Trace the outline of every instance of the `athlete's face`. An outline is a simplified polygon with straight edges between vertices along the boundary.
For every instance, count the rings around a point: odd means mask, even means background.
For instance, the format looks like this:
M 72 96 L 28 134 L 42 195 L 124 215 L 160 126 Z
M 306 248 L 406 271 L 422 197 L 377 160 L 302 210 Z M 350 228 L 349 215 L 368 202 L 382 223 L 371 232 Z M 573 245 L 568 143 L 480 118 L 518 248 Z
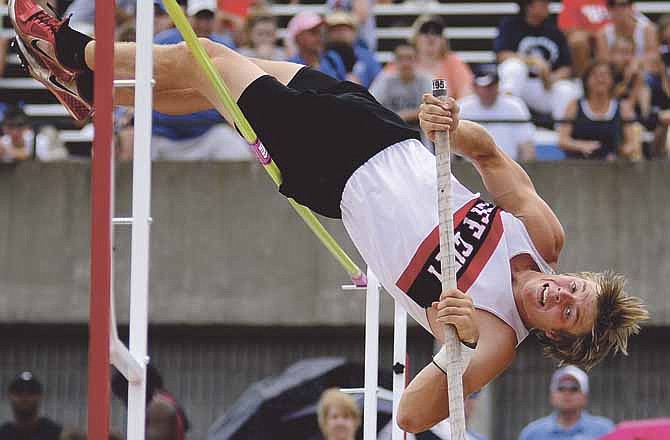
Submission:
M 523 312 L 529 326 L 543 331 L 551 338 L 556 338 L 562 333 L 581 335 L 589 333 L 593 326 L 597 312 L 597 286 L 595 282 L 568 275 L 553 275 L 540 274 L 529 280 L 521 287 L 522 303 Z

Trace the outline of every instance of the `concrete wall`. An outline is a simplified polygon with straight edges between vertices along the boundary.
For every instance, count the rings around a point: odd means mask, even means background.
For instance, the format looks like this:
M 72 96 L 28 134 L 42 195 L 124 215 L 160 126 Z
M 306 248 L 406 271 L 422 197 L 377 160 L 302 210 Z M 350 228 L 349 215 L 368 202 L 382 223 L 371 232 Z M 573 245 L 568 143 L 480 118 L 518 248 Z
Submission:
M 251 163 L 155 163 L 153 181 L 153 216 L 151 256 L 151 320 L 157 323 L 288 325 L 330 325 L 357 324 L 363 321 L 362 296 L 341 291 L 339 287 L 348 278 L 279 195 L 262 169 Z M 567 241 L 561 264 L 562 271 L 612 269 L 626 273 L 630 279 L 629 287 L 651 304 L 654 325 L 670 325 L 670 303 L 665 282 L 670 278 L 670 241 L 666 232 L 670 224 L 670 164 L 662 162 L 637 164 L 551 162 L 528 164 L 527 169 L 541 195 L 553 206 L 567 231 Z M 90 171 L 88 163 L 30 164 L 0 167 L 0 320 L 7 322 L 85 322 L 88 314 Z M 115 229 L 117 302 L 122 320 L 127 314 L 129 254 L 129 229 Z M 131 168 L 124 165 L 117 170 L 117 215 L 129 215 Z M 466 163 L 457 163 L 456 174 L 471 188 L 482 188 L 475 171 Z M 324 222 L 351 255 L 361 262 L 338 221 Z M 383 314 L 387 322 L 393 320 L 391 314 Z

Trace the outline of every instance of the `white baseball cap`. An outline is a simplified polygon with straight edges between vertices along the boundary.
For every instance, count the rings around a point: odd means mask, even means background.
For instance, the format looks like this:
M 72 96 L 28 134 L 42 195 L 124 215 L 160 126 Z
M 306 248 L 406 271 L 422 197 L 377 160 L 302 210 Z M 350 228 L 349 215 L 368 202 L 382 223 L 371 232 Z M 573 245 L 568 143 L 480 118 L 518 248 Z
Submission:
M 551 378 L 550 389 L 553 392 L 557 391 L 561 380 L 567 377 L 573 378 L 579 385 L 580 389 L 584 394 L 588 394 L 589 390 L 589 382 L 587 374 L 582 370 L 576 366 L 568 365 L 555 371 Z
M 215 13 L 217 8 L 217 4 L 216 0 L 188 0 L 187 5 L 187 15 L 193 16 L 202 11 L 209 11 Z

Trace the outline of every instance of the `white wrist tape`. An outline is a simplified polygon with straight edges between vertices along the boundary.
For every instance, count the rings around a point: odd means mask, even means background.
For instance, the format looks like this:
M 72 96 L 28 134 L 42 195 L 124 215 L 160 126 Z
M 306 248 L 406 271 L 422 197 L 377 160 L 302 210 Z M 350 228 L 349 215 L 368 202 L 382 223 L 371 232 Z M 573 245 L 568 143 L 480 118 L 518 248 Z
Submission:
M 433 364 L 441 370 L 445 375 L 447 372 L 448 358 L 445 345 L 442 345 L 441 349 L 434 355 L 433 360 Z M 461 352 L 463 357 L 464 365 L 464 372 L 468 365 L 473 355 L 475 350 L 472 349 L 462 344 L 461 345 Z

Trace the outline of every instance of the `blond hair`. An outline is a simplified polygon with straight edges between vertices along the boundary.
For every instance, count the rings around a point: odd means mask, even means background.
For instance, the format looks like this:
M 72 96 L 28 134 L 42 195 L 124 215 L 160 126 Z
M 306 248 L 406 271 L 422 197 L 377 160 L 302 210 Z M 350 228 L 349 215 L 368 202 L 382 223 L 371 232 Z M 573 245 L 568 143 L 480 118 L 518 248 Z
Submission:
M 544 348 L 544 355 L 559 360 L 560 365 L 567 364 L 573 364 L 588 370 L 599 363 L 613 350 L 614 354 L 620 352 L 627 356 L 628 337 L 640 333 L 640 323 L 649 319 L 649 314 L 640 298 L 629 295 L 624 289 L 625 285 L 625 279 L 622 275 L 607 271 L 602 273 L 582 272 L 571 275 L 597 283 L 597 315 L 590 333 L 578 336 L 561 333 L 557 340 L 551 339 L 544 334 L 537 331 L 536 335 Z
M 336 388 L 330 388 L 323 392 L 319 400 L 317 408 L 318 425 L 323 432 L 325 428 L 325 421 L 329 411 L 333 408 L 338 408 L 344 411 L 346 415 L 354 419 L 356 424 L 356 430 L 360 426 L 361 420 L 361 413 L 359 408 L 355 401 L 351 396 L 340 391 Z

